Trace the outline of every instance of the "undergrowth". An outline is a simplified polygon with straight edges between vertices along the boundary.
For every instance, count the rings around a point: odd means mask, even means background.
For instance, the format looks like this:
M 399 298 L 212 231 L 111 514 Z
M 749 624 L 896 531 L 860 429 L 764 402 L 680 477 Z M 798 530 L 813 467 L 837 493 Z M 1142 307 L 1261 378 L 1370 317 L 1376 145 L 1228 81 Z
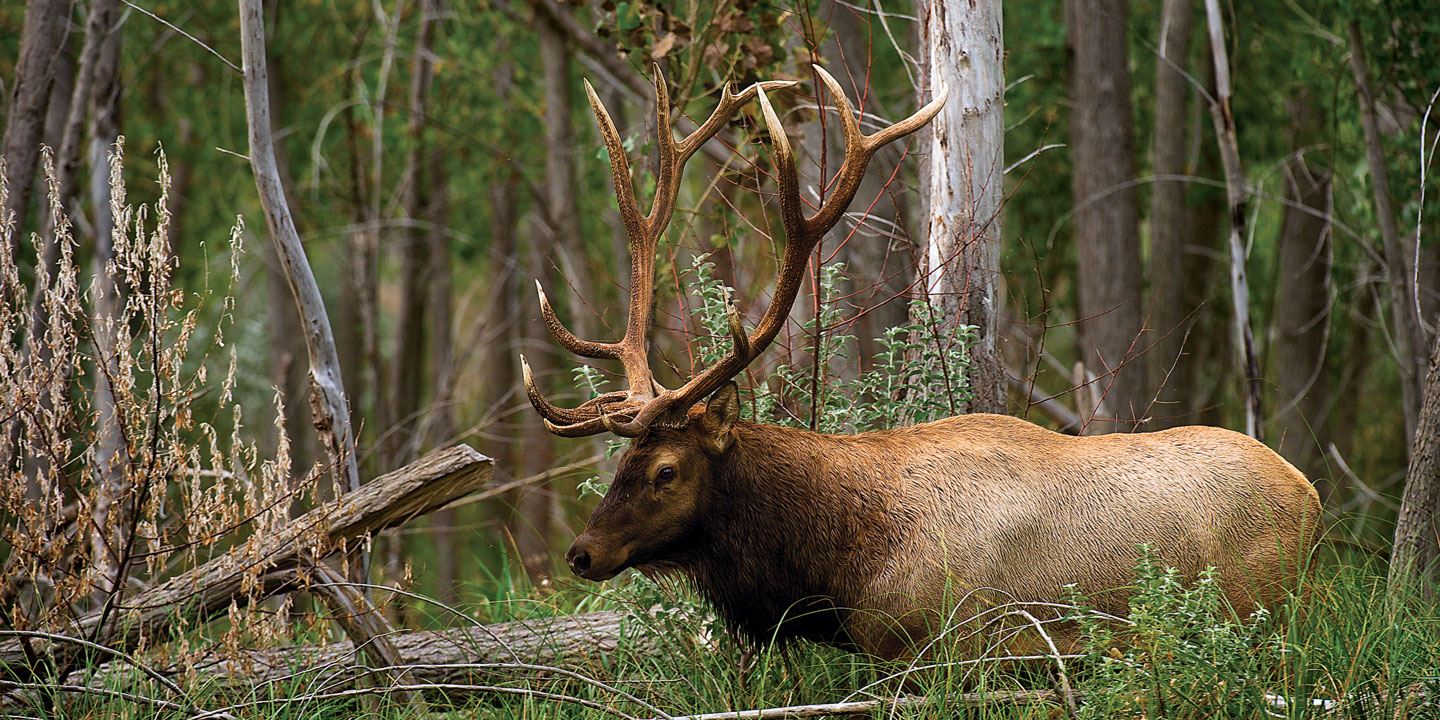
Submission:
M 1129 618 L 1113 620 L 1087 609 L 1079 590 L 1067 617 L 1082 628 L 1087 642 L 1080 654 L 1062 659 L 1079 718 L 1440 718 L 1440 614 L 1435 605 L 1416 602 L 1392 612 L 1384 602 L 1384 562 L 1351 556 L 1327 558 L 1307 581 L 1310 597 L 1303 613 L 1284 605 L 1247 618 L 1233 617 L 1211 572 L 1189 583 L 1139 548 Z M 966 718 L 1004 720 L 1067 717 L 1063 694 L 1057 692 L 1038 702 L 1006 702 L 1003 693 L 1062 688 L 1054 659 L 1024 663 L 980 662 L 943 651 L 915 665 L 881 663 L 840 650 L 808 644 L 783 650 L 750 646 L 730 634 L 680 582 L 634 576 L 594 591 L 575 583 L 547 590 L 532 588 L 517 564 L 512 572 L 500 573 L 479 602 L 455 609 L 475 621 L 494 622 L 610 609 L 623 614 L 621 647 L 565 666 L 610 688 L 575 678 L 504 673 L 489 680 L 528 694 L 431 695 L 426 716 L 459 719 L 648 717 L 894 698 L 913 693 L 925 699 L 915 704 L 879 707 L 869 716 L 891 718 Z M 201 681 L 186 699 L 193 708 L 226 708 L 239 718 L 421 717 L 418 710 L 370 697 L 292 701 L 325 686 L 316 673 L 296 673 L 292 687 L 275 687 L 261 696 L 221 697 Z M 134 703 L 91 698 L 50 709 L 27 708 L 30 717 L 195 718 L 195 712 L 159 711 Z M 456 624 L 447 611 L 431 608 L 436 621 Z M 972 699 L 983 692 L 993 700 L 976 706 Z M 586 708 L 556 696 L 598 704 Z

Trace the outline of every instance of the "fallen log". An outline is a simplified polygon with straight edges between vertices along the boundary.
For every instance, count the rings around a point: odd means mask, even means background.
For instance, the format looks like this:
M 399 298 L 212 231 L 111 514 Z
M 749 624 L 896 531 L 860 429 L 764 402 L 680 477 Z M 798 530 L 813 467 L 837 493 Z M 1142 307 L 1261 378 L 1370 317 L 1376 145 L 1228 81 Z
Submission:
M 314 509 L 270 533 L 257 533 L 226 553 L 116 604 L 102 633 L 97 631 L 105 615 L 95 611 L 54 632 L 99 642 L 122 652 L 141 645 L 167 642 L 176 628 L 192 628 L 227 612 L 232 604 L 244 605 L 249 600 L 286 589 L 294 583 L 304 555 L 318 562 L 359 537 L 401 525 L 413 518 L 438 509 L 480 488 L 491 477 L 492 461 L 464 444 L 435 452 L 400 469 L 377 478 L 332 503 Z M 34 672 L 19 641 L 0 642 L 0 677 L 27 678 Z M 59 651 L 55 646 L 37 642 L 31 646 L 44 656 Z
M 130 657 L 101 665 L 72 678 L 68 685 L 13 683 L 0 678 L 0 690 L 21 689 L 23 693 L 0 693 L 0 715 L 34 709 L 45 687 L 73 695 L 92 693 L 110 697 L 119 690 L 141 699 L 148 688 L 167 691 L 152 703 L 197 702 L 216 717 L 229 717 L 229 711 L 267 702 L 300 701 L 354 691 L 371 691 L 395 698 L 395 692 L 420 693 L 437 700 L 458 700 L 466 696 L 531 688 L 542 682 L 566 680 L 597 687 L 618 698 L 633 699 L 632 695 L 602 682 L 619 668 L 633 666 L 636 656 L 653 656 L 669 645 L 688 642 L 684 637 L 670 637 L 621 612 L 603 611 L 432 631 L 396 632 L 385 638 L 395 654 L 392 665 L 377 666 L 365 649 L 348 640 L 322 645 L 227 649 L 184 661 L 172 667 L 147 667 Z M 155 685 L 155 678 L 191 678 L 182 689 L 166 679 Z M 392 679 L 377 686 L 375 679 Z M 654 710 L 640 699 L 635 703 Z M 239 703 L 221 710 L 224 703 Z
M 453 685 L 503 682 L 574 673 L 593 678 L 611 676 L 621 654 L 648 655 L 658 652 L 664 638 L 627 624 L 623 613 L 605 611 L 442 630 L 398 632 L 388 638 L 398 657 L 395 667 L 379 668 L 370 665 L 350 641 L 314 646 L 242 649 L 212 663 L 200 662 L 193 666 L 205 683 L 203 691 L 226 697 L 262 697 L 286 695 L 302 685 L 308 694 L 354 688 L 377 670 L 400 670 L 406 684 Z

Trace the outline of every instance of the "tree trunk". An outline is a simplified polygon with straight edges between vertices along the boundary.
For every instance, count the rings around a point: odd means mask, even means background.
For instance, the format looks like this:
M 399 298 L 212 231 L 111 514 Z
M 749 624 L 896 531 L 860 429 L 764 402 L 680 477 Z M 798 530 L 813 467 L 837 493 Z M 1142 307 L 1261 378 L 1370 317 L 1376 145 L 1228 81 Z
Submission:
M 569 286 L 573 300 L 568 320 L 581 337 L 595 337 L 595 315 L 587 307 L 595 298 L 580 233 L 573 164 L 574 146 L 568 53 L 565 37 L 544 15 L 537 16 L 545 94 L 546 182 L 544 186 L 547 228 L 532 239 L 529 247 L 530 273 L 537 278 L 545 278 L 549 287 Z M 520 492 L 514 537 L 521 560 L 534 580 L 548 574 L 551 566 L 550 542 L 561 521 L 558 497 L 546 488 L 527 487 Z M 549 334 L 535 313 L 539 305 L 531 305 L 527 312 L 526 353 L 540 383 L 553 382 L 558 370 L 552 350 L 536 346 L 550 344 Z M 529 475 L 551 465 L 553 439 L 535 417 L 527 417 L 522 474 Z M 565 264 L 566 276 L 557 278 L 553 271 L 557 259 Z
M 349 410 L 332 333 L 323 300 L 295 228 L 277 171 L 270 121 L 263 15 L 259 0 L 239 0 L 250 161 L 272 240 L 276 244 L 293 296 L 302 316 L 310 364 L 311 404 L 316 430 L 328 452 L 338 493 L 359 490 L 359 478 Z
M 949 91 L 946 107 L 918 134 L 927 149 L 928 166 L 921 172 L 927 233 L 919 271 L 929 303 L 938 304 L 948 321 L 975 326 L 978 339 L 972 350 L 968 378 L 973 397 L 965 412 L 1003 412 L 1006 405 L 1005 369 L 999 347 L 999 253 L 1002 245 L 1001 216 L 1003 193 L 1003 116 L 1004 90 L 1002 12 L 1000 0 L 969 2 L 935 0 L 919 10 L 924 94 L 944 85 Z
M 41 141 L 45 130 L 47 105 L 50 101 L 55 69 L 64 65 L 56 60 L 68 50 L 62 42 L 71 8 L 69 0 L 27 0 L 20 42 L 20 52 L 11 89 L 3 141 L 4 176 L 9 192 L 3 211 L 7 216 L 13 212 L 17 228 L 15 237 L 20 237 L 25 226 Z M 24 244 L 17 242 L 13 245 L 18 250 Z
M 100 582 L 97 598 L 118 592 L 123 575 L 121 563 L 128 561 L 121 549 L 130 545 L 134 508 L 128 506 L 126 474 L 129 459 L 111 378 L 117 377 L 120 365 L 116 353 L 129 351 L 116 346 L 117 334 L 115 323 L 124 310 L 117 279 L 108 263 L 116 257 L 112 235 L 117 221 L 124 222 L 112 214 L 112 185 L 121 178 L 119 61 L 121 36 L 118 27 L 103 40 L 96 69 L 90 137 L 90 193 L 93 217 L 95 294 L 93 312 L 92 333 L 97 362 L 104 370 L 96 373 L 95 406 L 96 421 L 94 446 L 97 483 L 91 537 L 91 562 L 95 564 Z
M 1180 177 L 1187 173 L 1187 101 L 1191 92 L 1185 75 L 1193 16 L 1193 0 L 1165 0 L 1162 7 L 1155 81 L 1155 119 L 1152 152 L 1152 171 L 1154 178 L 1150 203 L 1150 239 L 1148 308 L 1150 333 L 1147 367 L 1155 402 L 1147 429 L 1162 429 L 1185 424 L 1185 385 L 1171 380 L 1194 360 L 1183 356 L 1187 333 L 1195 324 L 1197 307 L 1186 298 L 1187 263 L 1186 248 L 1189 242 L 1188 182 Z
M 565 272 L 563 280 L 570 288 L 569 296 L 573 299 L 567 319 L 580 337 L 594 338 L 598 321 L 591 304 L 596 302 L 592 270 L 586 258 L 585 243 L 581 231 L 574 163 L 576 144 L 572 121 L 573 115 L 572 90 L 570 74 L 570 54 L 565 35 L 542 15 L 536 17 L 544 85 L 545 109 L 545 179 L 544 188 L 547 219 L 550 224 L 549 250 Z
M 1393 335 L 1401 381 L 1406 437 L 1416 437 L 1422 390 L 1419 383 L 1426 376 L 1425 337 L 1416 313 L 1414 289 L 1411 279 L 1413 249 L 1401 241 L 1394 216 L 1388 181 L 1388 172 L 1381 140 L 1375 101 L 1365 57 L 1363 39 L 1358 24 L 1352 20 L 1347 26 L 1350 48 L 1350 63 L 1359 93 L 1362 126 L 1364 131 L 1369 171 L 1375 203 L 1376 217 L 1383 243 L 1385 272 L 1389 287 L 1390 305 L 1395 330 Z
M 431 402 L 424 421 L 424 444 L 431 448 L 455 442 L 454 412 L 456 369 L 453 329 L 452 271 L 450 241 L 447 231 L 449 216 L 448 180 L 443 153 L 433 153 L 428 161 L 430 200 L 426 213 L 429 220 L 426 241 L 429 246 L 427 276 L 429 280 L 430 374 L 433 379 Z M 434 543 L 437 560 L 436 579 L 439 588 L 438 599 L 452 606 L 458 599 L 457 591 L 463 537 L 456 529 L 459 519 L 457 510 L 447 509 L 435 513 L 430 520 L 434 533 Z
M 558 499 L 548 488 L 528 486 L 519 491 L 510 527 L 519 557 L 533 580 L 537 581 L 548 573 L 552 563 L 548 545 L 558 518 Z M 539 315 L 537 303 L 522 312 L 523 319 L 517 329 L 524 355 L 529 362 L 537 382 L 543 387 L 554 384 L 558 371 L 553 342 Z M 534 475 L 553 465 L 555 439 L 545 428 L 539 416 L 527 409 L 523 415 L 518 465 L 520 477 Z M 540 242 L 535 239 L 543 234 L 536 232 L 528 244 L 528 276 L 544 279 L 553 287 L 555 278 L 552 264 L 545 255 Z
M 538 420 L 527 408 L 512 417 L 510 410 L 518 404 L 526 404 L 516 374 L 519 353 L 529 350 L 523 346 L 524 332 L 537 303 L 529 293 L 531 282 L 524 270 L 525 264 L 516 241 L 520 181 L 513 166 L 501 165 L 488 188 L 490 247 L 489 264 L 493 269 L 486 308 L 477 321 L 481 326 L 475 333 L 482 338 L 480 364 L 485 377 L 480 397 L 489 423 L 484 427 L 487 435 L 495 438 L 496 482 L 505 483 L 517 477 L 520 460 L 524 456 L 518 429 Z M 491 76 L 496 97 L 503 103 L 509 103 L 513 91 L 514 79 L 508 39 L 501 34 L 495 45 L 498 60 Z M 509 526 L 510 516 L 501 516 L 502 520 Z
M 837 258 L 846 263 L 854 298 L 846 302 L 860 313 L 852 328 L 858 340 L 858 359 L 854 372 L 867 372 L 879 348 L 875 340 L 887 328 L 904 324 L 909 314 L 906 299 L 915 276 L 914 253 L 907 248 L 911 239 L 900 232 L 901 203 L 898 198 L 904 179 L 894 173 L 898 157 L 895 146 L 886 146 L 873 158 L 849 209 L 853 215 L 865 214 L 863 221 L 842 223 L 835 235 L 846 244 L 837 249 Z M 822 11 L 828 19 L 832 39 L 821 48 L 825 66 L 847 87 L 851 78 L 855 82 L 854 97 L 863 99 L 863 112 L 889 117 L 890 113 L 880 105 L 877 92 L 863 85 L 870 78 L 869 63 L 876 29 L 869 31 L 854 9 L 830 0 Z M 831 158 L 843 158 L 843 145 L 839 133 L 830 132 Z
M 1231 103 L 1230 71 L 1218 0 L 1206 0 L 1207 29 L 1215 76 L 1215 99 L 1210 109 L 1225 175 L 1230 222 L 1228 240 L 1230 259 L 1230 283 L 1233 314 L 1233 338 L 1236 348 L 1238 364 L 1244 377 L 1245 417 L 1245 433 L 1259 440 L 1262 435 L 1261 389 L 1262 385 L 1251 325 L 1245 249 L 1243 240 L 1247 221 L 1245 174 L 1240 164 L 1237 134 Z
M 276 450 L 281 447 L 279 434 L 283 428 L 288 456 L 276 458 L 289 461 L 290 491 L 296 491 L 301 480 L 308 475 L 316 459 L 311 450 L 313 433 L 306 399 L 309 393 L 304 330 L 277 247 L 269 242 L 259 251 L 265 266 L 267 300 L 269 367 L 271 384 L 281 393 L 284 415 L 276 429 Z M 270 123 L 275 127 L 284 127 L 285 76 L 283 72 L 269 73 Z M 286 205 L 294 206 L 293 187 L 284 135 L 275 141 L 276 167 Z M 272 30 L 278 33 L 282 15 L 279 0 L 266 0 L 266 8 L 272 19 Z M 292 516 L 305 510 L 298 494 L 292 500 L 291 511 Z
M 1127 0 L 1066 0 L 1067 41 L 1071 55 L 1069 123 L 1077 246 L 1078 354 L 1088 373 L 1094 377 L 1104 410 L 1092 409 L 1088 432 L 1133 429 L 1151 410 L 1141 352 L 1142 303 L 1138 221 L 1134 188 L 1133 130 L 1128 63 Z
M 429 194 L 425 144 L 426 116 L 433 73 L 433 47 L 440 8 L 437 0 L 422 0 L 419 10 L 421 16 L 415 45 L 410 83 L 408 129 L 409 143 L 403 175 L 402 204 L 405 217 L 409 222 L 399 234 L 400 304 L 396 318 L 394 359 L 389 394 L 393 425 L 386 428 L 385 467 L 400 466 L 419 453 L 419 433 L 425 348 L 425 328 L 429 257 L 429 242 L 419 223 L 424 217 Z
M 1424 387 L 1423 400 L 1410 450 L 1410 457 L 1402 503 L 1397 519 L 1388 583 L 1388 588 L 1392 604 L 1403 601 L 1418 583 L 1423 598 L 1433 598 L 1437 581 L 1437 540 L 1440 536 L 1440 333 L 1436 333 L 1435 344 L 1431 347 L 1430 363 Z
M 1289 132 L 1291 153 L 1285 167 L 1287 205 L 1284 212 L 1279 235 L 1278 287 L 1275 304 L 1272 376 L 1279 387 L 1274 418 L 1277 450 L 1315 482 L 1323 500 L 1332 495 L 1324 455 L 1330 439 L 1325 414 L 1331 394 L 1325 358 L 1331 326 L 1330 307 L 1331 230 L 1327 219 L 1330 212 L 1330 174 L 1327 168 L 1312 167 L 1305 157 L 1305 148 L 1318 142 L 1325 129 L 1325 118 L 1309 92 L 1304 91 L 1286 101 L 1292 120 Z

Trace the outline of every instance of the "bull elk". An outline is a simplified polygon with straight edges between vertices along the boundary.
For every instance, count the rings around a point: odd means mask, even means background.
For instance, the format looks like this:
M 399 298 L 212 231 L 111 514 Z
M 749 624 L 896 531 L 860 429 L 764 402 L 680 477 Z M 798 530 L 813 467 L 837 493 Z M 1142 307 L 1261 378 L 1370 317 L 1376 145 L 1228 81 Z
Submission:
M 659 155 L 651 210 L 640 215 L 623 144 L 607 112 L 587 83 L 588 97 L 609 154 L 613 183 L 631 252 L 629 315 L 623 339 L 613 343 L 586 342 L 565 330 L 537 281 L 542 318 L 560 345 L 581 357 L 620 360 L 629 388 L 603 394 L 569 410 L 546 401 L 522 356 L 526 394 L 552 433 L 569 438 L 609 432 L 631 439 L 610 488 L 565 556 L 573 573 L 593 581 L 605 581 L 630 567 L 649 573 L 677 572 L 689 579 L 735 629 L 760 640 L 810 639 L 889 658 L 904 657 L 933 637 L 948 618 L 974 616 L 1009 600 L 1062 603 L 1071 584 L 1084 588 L 1102 611 L 1123 615 L 1139 543 L 1151 543 L 1163 561 L 1189 575 L 1216 566 L 1227 600 L 1241 616 L 1282 598 L 1296 583 L 1298 564 L 1315 542 L 1320 509 L 1316 491 L 1295 467 L 1255 439 L 1214 427 L 1186 427 L 1151 433 L 1070 437 L 1003 415 L 973 414 L 910 427 L 845 436 L 828 435 L 743 420 L 734 378 L 770 344 L 790 314 L 809 254 L 846 211 L 876 150 L 919 129 L 941 110 L 946 92 L 911 117 L 869 135 L 863 133 L 838 82 L 816 67 L 832 97 L 844 133 L 845 157 L 831 192 L 813 215 L 803 213 L 794 155 L 766 93 L 794 83 L 762 82 L 736 94 L 727 84 L 711 117 L 681 141 L 675 141 L 666 86 L 656 67 Z M 753 97 L 771 137 L 785 243 L 772 300 L 755 329 L 747 331 L 733 303 L 727 307 L 733 346 L 725 357 L 674 390 L 658 385 L 648 366 L 656 245 L 673 212 L 685 161 Z M 1011 640 L 1007 648 L 1023 654 L 1037 649 L 1039 638 Z M 1051 636 L 1063 650 L 1076 642 L 1062 627 Z

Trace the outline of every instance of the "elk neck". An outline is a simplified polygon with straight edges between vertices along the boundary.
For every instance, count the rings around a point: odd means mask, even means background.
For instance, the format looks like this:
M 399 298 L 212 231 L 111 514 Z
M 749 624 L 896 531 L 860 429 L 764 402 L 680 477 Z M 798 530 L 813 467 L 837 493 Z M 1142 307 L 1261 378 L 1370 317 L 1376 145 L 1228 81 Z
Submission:
M 907 513 L 895 484 L 873 476 L 883 465 L 863 443 L 850 436 L 836 436 L 742 421 L 735 425 L 735 444 L 715 466 L 707 511 L 702 518 L 694 561 L 681 569 L 735 626 L 755 638 L 783 642 L 801 638 L 853 647 L 844 629 L 848 613 L 900 543 Z

